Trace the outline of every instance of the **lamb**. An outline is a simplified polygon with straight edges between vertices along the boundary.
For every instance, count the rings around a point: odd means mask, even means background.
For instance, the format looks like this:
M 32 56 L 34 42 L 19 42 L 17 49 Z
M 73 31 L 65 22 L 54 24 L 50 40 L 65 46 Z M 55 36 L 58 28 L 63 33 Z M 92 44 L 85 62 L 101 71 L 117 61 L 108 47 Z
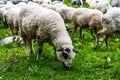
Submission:
M 120 0 L 112 0 L 112 6 L 115 7 L 120 7 Z
M 93 30 L 96 34 L 97 32 L 97 30 L 102 28 L 102 21 L 103 13 L 101 11 L 97 10 L 90 9 L 84 8 L 79 8 L 75 10 L 74 11 L 72 17 L 73 31 L 74 35 L 76 31 L 78 24 L 80 27 L 80 36 L 82 39 L 82 29 L 86 27 L 90 29 L 90 30 L 93 35 Z
M 106 48 L 109 48 L 108 41 L 109 34 L 113 34 L 115 32 L 120 32 L 120 8 L 118 8 L 114 7 L 110 9 L 104 16 L 102 21 L 103 25 L 103 30 L 98 33 L 97 32 L 96 39 L 96 44 L 95 48 L 97 48 L 99 45 L 99 40 L 100 36 L 104 36 L 104 40 L 105 42 Z
M 111 8 L 111 6 L 108 1 L 96 0 L 92 0 L 90 4 L 90 8 L 93 9 L 97 9 L 103 12 L 104 13 L 106 13 L 109 8 Z
M 75 5 L 79 5 L 80 7 L 83 3 L 82 0 L 72 0 L 71 4 L 72 2 L 72 6 Z
M 26 56 L 29 58 L 28 50 L 27 49 L 28 43 L 29 41 L 31 53 L 35 51 L 33 51 L 32 43 L 32 39 L 36 39 L 37 40 L 38 48 L 38 53 L 36 59 L 37 61 L 40 54 L 41 54 L 44 42 L 47 42 L 54 46 L 57 58 L 59 60 L 62 62 L 63 62 L 65 68 L 70 68 L 71 66 L 72 60 L 75 56 L 75 52 L 74 48 L 72 44 L 72 42 L 64 26 L 65 26 L 64 22 L 60 15 L 56 12 L 52 10 L 44 8 L 40 6 L 34 5 L 28 5 L 22 9 L 20 13 L 20 21 L 21 25 L 20 23 L 21 36 L 23 39 L 24 44 L 25 46 Z

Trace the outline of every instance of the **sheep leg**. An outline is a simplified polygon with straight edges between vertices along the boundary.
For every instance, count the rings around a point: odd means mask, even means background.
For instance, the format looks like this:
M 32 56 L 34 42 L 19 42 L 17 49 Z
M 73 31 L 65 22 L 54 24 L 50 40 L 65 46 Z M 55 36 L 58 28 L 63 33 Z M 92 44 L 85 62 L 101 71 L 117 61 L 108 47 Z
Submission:
M 31 53 L 35 54 L 34 50 L 33 43 L 32 39 L 29 40 L 30 46 L 30 53 L 33 54 Z
M 96 41 L 95 50 L 99 45 L 99 39 L 102 34 L 100 31 L 96 36 Z
M 93 31 L 94 30 L 90 29 L 90 32 L 93 37 L 94 37 Z
M 80 27 L 80 37 L 81 39 L 83 34 L 82 33 L 82 27 Z
M 8 26 L 7 22 L 5 21 L 3 21 L 4 27 L 7 28 Z
M 39 46 L 38 49 L 37 58 L 36 56 L 36 61 L 38 61 L 39 57 L 42 52 L 42 46 Z
M 9 25 L 11 32 L 12 35 L 14 35 L 14 29 L 12 25 Z
M 37 36 L 38 49 L 38 53 L 37 54 L 36 61 L 38 61 L 39 57 L 42 52 L 43 43 L 41 41 L 40 43 L 40 38 L 39 40 Z
M 97 34 L 97 29 L 95 27 L 94 30 L 95 34 Z
M 105 44 L 107 49 L 109 49 L 108 40 L 108 35 L 105 35 L 104 38 Z
M 77 29 L 77 25 L 74 21 L 73 23 L 73 27 L 72 31 L 75 36 L 75 34 Z
M 54 46 L 55 56 L 55 60 L 57 60 L 56 48 Z
M 25 48 L 26 56 L 28 60 L 29 58 L 28 47 L 28 43 L 26 38 L 23 37 L 23 40 Z

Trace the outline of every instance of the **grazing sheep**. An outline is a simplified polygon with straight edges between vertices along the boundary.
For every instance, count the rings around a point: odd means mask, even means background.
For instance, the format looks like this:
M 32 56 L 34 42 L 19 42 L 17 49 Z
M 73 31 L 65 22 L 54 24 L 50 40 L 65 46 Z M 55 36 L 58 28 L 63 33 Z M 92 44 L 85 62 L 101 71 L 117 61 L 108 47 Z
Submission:
M 7 20 L 6 22 L 6 17 L 5 17 L 7 14 L 7 10 L 8 10 L 15 7 L 16 6 L 12 4 L 11 1 L 8 1 L 6 5 L 2 8 L 0 10 L 2 10 L 0 13 L 2 16 L 3 21 L 5 29 L 7 26 L 8 28 Z
M 21 8 L 25 6 L 27 4 L 23 2 L 18 3 L 15 7 L 14 5 L 14 7 L 7 10 L 5 12 L 3 16 L 4 17 L 4 21 L 8 26 L 10 28 L 12 36 L 13 35 L 18 34 L 19 28 L 18 22 L 18 18 Z
M 95 48 L 97 48 L 99 45 L 99 40 L 100 36 L 104 36 L 104 40 L 107 48 L 109 48 L 108 43 L 108 38 L 109 34 L 113 34 L 115 32 L 120 32 L 120 8 L 119 8 L 113 7 L 115 8 L 112 8 L 109 10 L 108 11 L 104 16 L 103 19 L 102 24 L 103 22 L 103 30 L 98 33 L 97 32 L 96 39 L 96 44 Z
M 73 45 L 72 47 L 72 42 L 69 35 L 66 30 L 64 22 L 60 15 L 56 12 L 52 10 L 44 8 L 40 6 L 34 5 L 28 5 L 22 9 L 20 13 L 20 23 L 21 23 L 20 25 L 21 35 L 23 39 L 23 40 L 25 47 L 26 55 L 29 59 L 28 49 L 27 51 L 28 42 L 30 43 L 31 53 L 35 51 L 33 51 L 32 43 L 32 39 L 36 39 L 38 44 L 38 51 L 37 58 L 36 57 L 37 61 L 40 54 L 41 54 L 44 43 L 45 42 L 47 42 L 54 46 L 56 53 L 57 59 L 61 61 L 62 62 L 63 62 L 65 68 L 70 68 L 71 66 L 72 60 L 75 56 L 75 51 Z
M 15 21 L 15 20 L 19 14 L 20 10 L 21 9 L 17 7 L 13 7 L 15 8 L 12 8 L 6 11 L 6 15 L 4 15 L 5 20 L 7 23 L 7 24 L 9 27 L 11 31 L 11 34 L 14 35 L 18 33 L 18 29 L 19 29 L 17 21 Z
M 104 13 L 106 13 L 109 8 L 111 8 L 111 6 L 108 1 L 96 0 L 92 0 L 90 4 L 90 8 L 93 9 L 97 9 L 103 12 Z
M 112 6 L 115 7 L 120 7 L 120 0 L 112 0 Z
M 73 31 L 74 35 L 76 31 L 78 24 L 80 27 L 80 36 L 82 39 L 82 29 L 86 27 L 87 29 L 88 27 L 93 35 L 93 32 L 94 30 L 96 34 L 97 32 L 97 30 L 101 28 L 102 28 L 102 21 L 103 13 L 101 11 L 97 10 L 90 9 L 84 8 L 79 8 L 75 10 L 74 11 L 72 17 Z
M 72 2 L 72 6 L 75 5 L 79 5 L 80 7 L 83 3 L 82 0 L 72 0 L 71 4 Z

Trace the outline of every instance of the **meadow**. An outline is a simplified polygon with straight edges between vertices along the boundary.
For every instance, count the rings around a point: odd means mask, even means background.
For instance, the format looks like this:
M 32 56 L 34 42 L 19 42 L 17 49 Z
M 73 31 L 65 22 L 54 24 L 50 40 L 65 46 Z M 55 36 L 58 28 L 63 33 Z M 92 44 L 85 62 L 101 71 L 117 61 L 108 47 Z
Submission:
M 79 29 L 77 29 L 77 34 L 74 36 L 71 31 L 69 34 L 72 40 L 73 44 L 75 48 L 78 52 L 76 55 L 76 56 L 73 61 L 71 69 L 68 70 L 64 69 L 64 68 L 61 62 L 55 60 L 55 56 L 53 47 L 50 45 L 46 43 L 44 45 L 43 51 L 40 58 L 39 57 L 39 61 L 36 61 L 36 55 L 32 54 L 31 55 L 29 60 L 26 59 L 26 57 L 24 47 L 17 42 L 11 43 L 4 45 L 0 45 L 0 80 L 120 80 L 120 35 L 118 34 L 110 35 L 109 41 L 110 49 L 108 49 L 106 48 L 102 38 L 100 38 L 100 46 L 98 49 L 94 50 L 95 42 L 88 29 L 84 29 L 83 31 L 83 35 L 84 35 L 82 39 L 79 38 Z M 9 28 L 5 28 L 4 29 L 3 24 L 0 20 L 0 40 L 6 37 L 7 37 L 11 36 Z M 71 6 L 70 2 L 69 0 L 65 0 L 65 3 L 70 6 Z M 37 52 L 37 47 L 35 42 L 34 40 L 35 45 L 34 43 L 36 54 Z M 71 24 L 67 24 L 71 27 L 73 25 Z

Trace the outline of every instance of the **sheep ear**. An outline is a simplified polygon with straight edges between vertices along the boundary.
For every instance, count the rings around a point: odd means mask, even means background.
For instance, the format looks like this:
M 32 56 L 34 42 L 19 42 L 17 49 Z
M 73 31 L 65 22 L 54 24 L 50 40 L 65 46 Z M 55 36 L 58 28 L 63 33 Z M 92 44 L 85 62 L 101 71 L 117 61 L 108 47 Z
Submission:
M 78 53 L 78 51 L 74 49 L 73 48 L 73 52 Z

